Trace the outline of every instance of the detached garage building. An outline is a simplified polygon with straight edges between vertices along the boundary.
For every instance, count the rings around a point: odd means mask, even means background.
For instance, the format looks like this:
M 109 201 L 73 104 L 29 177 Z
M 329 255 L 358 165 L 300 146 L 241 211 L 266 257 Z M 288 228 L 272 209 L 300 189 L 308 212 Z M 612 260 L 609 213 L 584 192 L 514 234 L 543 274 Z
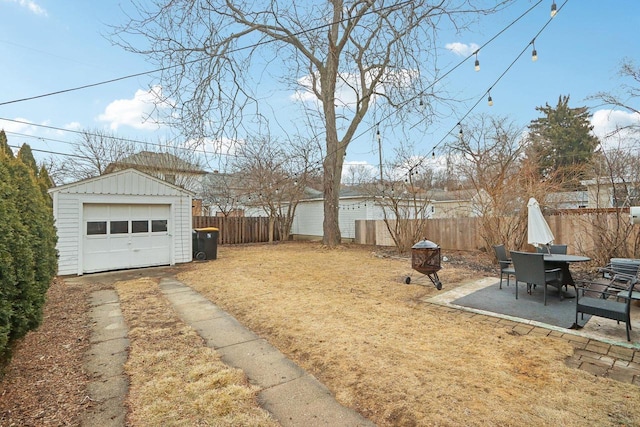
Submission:
M 53 208 L 58 237 L 57 248 L 59 254 L 58 274 L 63 275 L 91 273 L 95 272 L 190 262 L 192 258 L 192 217 L 191 206 L 193 193 L 133 169 L 129 169 L 53 188 L 48 191 L 53 196 Z

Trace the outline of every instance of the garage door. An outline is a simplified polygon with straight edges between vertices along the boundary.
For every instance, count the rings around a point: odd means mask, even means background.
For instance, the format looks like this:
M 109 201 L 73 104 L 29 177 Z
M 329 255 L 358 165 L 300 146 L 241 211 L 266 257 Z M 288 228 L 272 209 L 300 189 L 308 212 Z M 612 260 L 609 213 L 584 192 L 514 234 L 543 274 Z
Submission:
M 130 205 L 108 204 L 83 204 L 83 272 L 87 273 L 94 272 L 170 264 L 171 259 L 170 210 L 170 205 Z

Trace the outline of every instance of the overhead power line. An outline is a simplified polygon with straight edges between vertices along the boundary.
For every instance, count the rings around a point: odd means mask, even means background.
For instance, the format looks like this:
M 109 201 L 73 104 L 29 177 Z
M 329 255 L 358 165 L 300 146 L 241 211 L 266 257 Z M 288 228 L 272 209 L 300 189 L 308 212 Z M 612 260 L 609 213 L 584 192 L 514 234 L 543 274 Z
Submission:
M 145 75 L 153 74 L 164 71 L 202 61 L 207 58 L 200 58 L 182 63 L 159 68 L 155 69 L 127 75 L 111 79 L 56 91 L 28 97 L 8 101 L 0 102 L 1 106 L 43 98 L 70 92 L 87 89 L 93 87 L 109 84 L 128 79 Z M 335 22 L 331 22 L 290 34 L 293 37 L 321 29 L 329 27 L 337 23 L 341 23 L 351 19 L 348 17 Z M 230 50 L 226 52 L 227 55 L 233 53 L 244 50 L 253 49 L 259 46 L 275 42 L 280 40 L 274 38 L 265 40 L 249 45 Z M 372 10 L 362 15 L 375 14 L 390 9 L 402 7 L 412 2 L 412 0 L 406 0 L 406 1 L 377 9 Z

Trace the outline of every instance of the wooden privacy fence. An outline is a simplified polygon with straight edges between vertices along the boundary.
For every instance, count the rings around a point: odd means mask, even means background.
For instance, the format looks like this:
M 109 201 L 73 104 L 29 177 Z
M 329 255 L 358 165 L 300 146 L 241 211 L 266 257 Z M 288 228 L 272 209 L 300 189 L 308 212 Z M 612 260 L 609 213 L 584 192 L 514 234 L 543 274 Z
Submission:
M 444 249 L 471 250 L 476 250 L 484 245 L 478 230 L 479 218 L 464 217 L 466 218 L 452 218 L 432 219 L 425 221 L 425 229 L 422 237 L 434 242 Z M 387 227 L 383 220 L 356 220 L 354 243 L 383 246 L 395 246 Z
M 569 245 L 569 253 L 578 253 L 594 255 L 606 247 L 607 250 L 637 258 L 640 253 L 640 225 L 631 226 L 631 234 L 622 242 L 610 240 L 608 234 L 621 236 L 616 230 L 630 226 L 628 210 L 599 210 L 586 209 L 582 210 L 563 211 L 558 214 L 546 216 L 547 221 L 555 237 L 555 242 Z M 427 220 L 424 231 L 421 236 L 436 243 L 444 250 L 489 250 L 481 234 L 483 218 L 475 217 L 441 218 Z M 214 227 L 220 229 L 218 244 L 231 244 L 269 242 L 269 219 L 265 217 L 223 217 L 193 216 L 193 228 Z M 382 246 L 395 246 L 383 220 L 355 220 L 355 243 Z M 274 240 L 279 240 L 278 228 L 276 223 L 274 233 Z M 317 236 L 319 241 L 323 236 Z M 615 247 L 621 245 L 627 248 Z
M 597 251 L 599 246 L 608 244 L 602 235 L 606 232 L 615 232 L 616 229 L 630 226 L 628 210 L 619 212 L 612 210 L 593 210 L 584 210 L 567 211 L 545 217 L 554 235 L 556 243 L 568 244 L 570 253 L 589 253 Z M 487 249 L 480 232 L 483 219 L 478 217 L 448 218 L 431 219 L 426 221 L 423 237 L 436 243 L 446 250 L 478 250 Z M 383 220 L 356 220 L 354 243 L 371 245 L 388 246 L 395 246 Z M 628 252 L 632 254 L 637 253 L 637 247 L 640 243 L 640 225 L 634 225 L 626 242 Z
M 218 244 L 233 244 L 248 243 L 269 242 L 269 219 L 265 217 L 223 217 L 201 216 L 193 216 L 193 228 L 217 227 L 219 230 Z M 274 231 L 274 240 L 279 240 L 279 234 L 277 228 Z

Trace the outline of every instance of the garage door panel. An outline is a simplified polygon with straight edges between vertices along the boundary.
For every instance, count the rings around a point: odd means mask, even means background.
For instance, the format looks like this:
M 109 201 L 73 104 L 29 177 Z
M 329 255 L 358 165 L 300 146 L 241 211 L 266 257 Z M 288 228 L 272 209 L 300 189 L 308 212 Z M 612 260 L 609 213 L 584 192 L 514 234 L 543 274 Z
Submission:
M 132 205 L 102 204 L 84 204 L 83 272 L 92 272 L 170 264 L 171 256 L 172 239 L 168 231 L 152 232 L 152 223 L 153 219 L 169 222 L 170 214 L 170 205 Z M 134 229 L 133 221 L 138 221 Z M 149 222 L 145 227 L 144 221 Z

